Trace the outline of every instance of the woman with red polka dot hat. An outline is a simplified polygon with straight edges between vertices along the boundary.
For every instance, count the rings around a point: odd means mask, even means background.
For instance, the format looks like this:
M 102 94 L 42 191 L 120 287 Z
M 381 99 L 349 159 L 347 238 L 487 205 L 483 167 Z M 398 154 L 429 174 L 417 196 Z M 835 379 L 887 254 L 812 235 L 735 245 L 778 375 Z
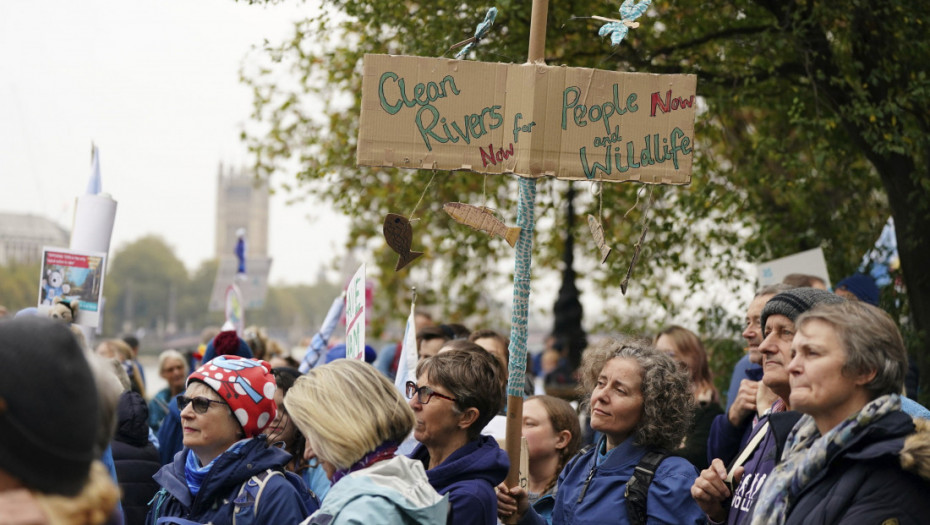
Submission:
M 298 523 L 314 509 L 302 482 L 286 477 L 284 467 L 291 459 L 290 454 L 278 448 L 269 446 L 262 432 L 276 416 L 275 381 L 268 362 L 231 355 L 222 355 L 202 365 L 187 378 L 186 393 L 177 400 L 181 415 L 184 448 L 154 476 L 162 489 L 151 502 L 146 522 L 153 525 L 163 518 L 169 518 L 168 523 L 195 523 L 232 524 L 234 515 L 237 523 Z

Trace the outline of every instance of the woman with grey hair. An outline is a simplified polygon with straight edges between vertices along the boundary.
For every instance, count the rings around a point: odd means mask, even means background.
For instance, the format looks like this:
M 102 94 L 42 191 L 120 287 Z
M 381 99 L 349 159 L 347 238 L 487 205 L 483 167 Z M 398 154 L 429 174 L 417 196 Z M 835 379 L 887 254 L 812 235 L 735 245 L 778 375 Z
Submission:
M 149 403 L 149 426 L 157 432 L 168 412 L 170 404 L 175 397 L 184 391 L 189 369 L 187 360 L 181 353 L 174 349 L 167 349 L 160 354 L 158 360 L 158 368 L 160 377 L 165 380 L 167 386 L 155 394 Z
M 888 523 L 909 524 L 926 523 L 930 508 L 930 422 L 911 418 L 901 410 L 901 393 L 907 364 L 906 354 L 900 333 L 891 318 L 878 308 L 859 302 L 847 301 L 839 304 L 817 306 L 796 319 L 797 332 L 791 348 L 793 357 L 788 365 L 791 408 L 805 414 L 790 431 L 781 462 L 766 479 L 752 514 L 752 525 L 794 523 Z
M 449 503 L 430 486 L 423 467 L 419 462 L 394 454 L 414 425 L 414 415 L 392 383 L 373 367 L 357 360 L 340 359 L 313 369 L 294 383 L 285 396 L 284 405 L 306 439 L 304 457 L 312 462 L 319 462 L 333 483 L 320 509 L 303 523 L 334 525 L 353 523 L 411 523 L 431 525 L 445 525 Z
M 551 524 L 660 522 L 665 523 L 704 523 L 704 514 L 690 497 L 689 489 L 698 473 L 695 467 L 680 457 L 668 456 L 655 467 L 652 482 L 646 482 L 645 516 L 630 516 L 630 509 L 637 515 L 639 506 L 627 501 L 628 484 L 647 452 L 672 449 L 678 445 L 691 422 L 694 404 L 689 374 L 669 356 L 642 340 L 621 339 L 607 341 L 585 352 L 581 370 L 581 379 L 586 393 L 585 408 L 590 410 L 592 428 L 603 435 L 596 446 L 568 464 L 560 474 L 555 504 L 551 518 Z M 508 489 L 501 486 L 498 500 L 503 514 L 517 512 L 521 523 L 543 524 L 547 522 L 527 505 L 526 491 L 518 487 Z

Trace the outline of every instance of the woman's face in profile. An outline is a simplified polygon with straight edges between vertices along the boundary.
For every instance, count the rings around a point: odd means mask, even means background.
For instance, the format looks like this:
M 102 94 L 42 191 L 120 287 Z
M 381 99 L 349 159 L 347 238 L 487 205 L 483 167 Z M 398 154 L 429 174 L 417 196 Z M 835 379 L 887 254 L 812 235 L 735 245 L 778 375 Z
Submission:
M 634 359 L 615 357 L 606 362 L 600 373 L 591 396 L 591 428 L 606 434 L 612 445 L 619 444 L 632 434 L 641 419 L 643 410 L 642 381 L 642 368 Z
M 290 447 L 294 440 L 297 432 L 295 424 L 288 414 L 284 404 L 284 394 L 282 388 L 277 388 L 274 396 L 277 412 L 275 417 L 265 432 L 268 438 L 269 443 L 284 442 L 286 447 Z
M 788 365 L 789 381 L 791 386 L 790 399 L 791 408 L 810 415 L 816 420 L 841 420 L 860 409 L 869 399 L 861 400 L 860 394 L 864 392 L 864 380 L 854 377 L 849 377 L 842 371 L 848 357 L 833 326 L 819 319 L 812 319 L 804 324 L 795 336 L 792 345 L 792 359 Z

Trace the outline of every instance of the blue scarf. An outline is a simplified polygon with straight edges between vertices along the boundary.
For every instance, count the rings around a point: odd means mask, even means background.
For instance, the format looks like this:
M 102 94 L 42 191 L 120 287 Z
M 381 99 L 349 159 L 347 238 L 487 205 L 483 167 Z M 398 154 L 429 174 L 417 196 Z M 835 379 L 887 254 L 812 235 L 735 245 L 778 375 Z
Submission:
M 195 453 L 188 448 L 188 452 L 185 464 L 185 479 L 191 495 L 195 496 L 199 493 L 202 483 L 218 459 L 230 452 L 235 452 L 242 448 L 250 439 L 245 439 L 236 442 L 222 454 L 218 456 L 205 466 L 201 466 L 200 462 Z

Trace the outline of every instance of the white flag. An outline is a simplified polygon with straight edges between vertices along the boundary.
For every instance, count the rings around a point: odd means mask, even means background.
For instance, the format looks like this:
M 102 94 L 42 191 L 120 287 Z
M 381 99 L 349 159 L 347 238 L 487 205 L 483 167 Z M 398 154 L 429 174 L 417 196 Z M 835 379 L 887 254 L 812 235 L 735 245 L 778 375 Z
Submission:
M 416 329 L 414 311 L 414 305 L 412 302 L 410 314 L 408 317 L 405 329 L 400 358 L 399 357 L 395 381 L 395 385 L 403 396 L 407 387 L 405 385 L 407 381 L 416 381 L 415 375 L 416 365 L 418 360 L 416 344 Z

